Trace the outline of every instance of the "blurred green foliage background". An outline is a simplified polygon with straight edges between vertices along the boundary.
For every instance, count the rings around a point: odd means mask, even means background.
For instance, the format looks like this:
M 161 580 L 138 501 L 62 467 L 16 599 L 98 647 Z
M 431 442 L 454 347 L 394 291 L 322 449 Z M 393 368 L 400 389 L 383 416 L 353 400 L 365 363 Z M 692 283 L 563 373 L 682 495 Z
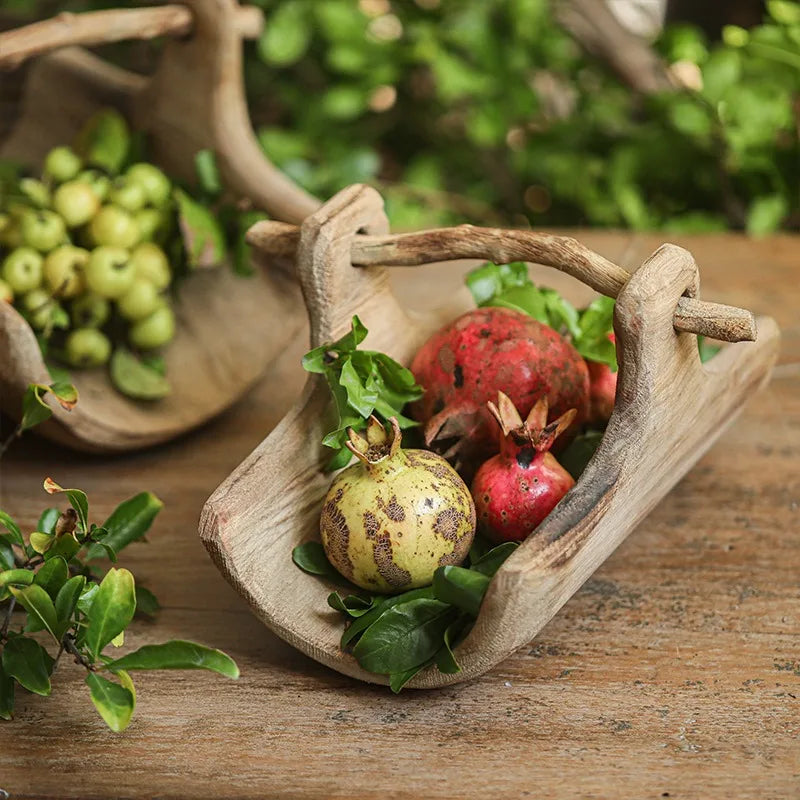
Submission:
M 246 45 L 246 83 L 253 121 L 266 154 L 308 190 L 323 198 L 356 180 L 376 183 L 385 194 L 395 227 L 420 227 L 465 220 L 487 224 L 616 226 L 643 230 L 690 231 L 745 229 L 754 235 L 800 227 L 800 4 L 789 0 L 769 0 L 763 24 L 753 29 L 725 26 L 721 41 L 710 43 L 700 30 L 685 25 L 668 27 L 654 46 L 685 88 L 644 95 L 623 84 L 602 61 L 588 57 L 557 22 L 547 0 L 256 0 L 268 20 L 260 41 Z M 75 11 L 115 4 L 83 0 L 66 4 Z

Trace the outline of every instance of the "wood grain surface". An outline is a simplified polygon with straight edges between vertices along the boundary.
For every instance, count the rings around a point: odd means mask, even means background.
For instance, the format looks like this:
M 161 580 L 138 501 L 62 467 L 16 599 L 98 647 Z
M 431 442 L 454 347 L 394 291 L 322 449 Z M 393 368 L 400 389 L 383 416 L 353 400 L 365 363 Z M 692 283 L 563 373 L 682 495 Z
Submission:
M 203 501 L 285 413 L 305 380 L 297 364 L 306 335 L 297 338 L 251 395 L 209 426 L 161 448 L 126 457 L 79 456 L 32 437 L 15 445 L 2 465 L 1 506 L 30 527 L 46 497 L 39 487 L 44 476 L 87 490 L 99 519 L 119 500 L 145 487 L 158 493 L 166 504 L 147 545 L 136 545 L 125 553 L 124 564 L 158 595 L 165 607 L 156 623 L 134 623 L 126 648 L 179 636 L 207 642 L 231 652 L 243 673 L 237 684 L 212 675 L 172 672 L 141 674 L 137 715 L 127 734 L 111 735 L 95 715 L 76 665 L 61 664 L 50 700 L 20 693 L 16 721 L 0 726 L 0 786 L 13 797 L 128 798 L 385 798 L 435 797 L 796 798 L 800 793 L 800 336 L 797 238 L 777 237 L 756 243 L 737 236 L 675 237 L 694 254 L 701 268 L 704 297 L 774 315 L 783 330 L 782 352 L 771 384 L 643 523 L 532 642 L 478 680 L 447 689 L 391 695 L 385 688 L 364 685 L 314 663 L 268 633 L 216 571 L 196 535 L 197 520 Z M 392 270 L 392 281 L 405 303 L 430 308 L 443 293 L 449 300 L 467 266 L 455 264 Z M 659 236 L 578 232 L 578 238 L 618 264 L 639 264 L 663 239 Z M 549 270 L 547 280 L 580 302 L 588 292 Z

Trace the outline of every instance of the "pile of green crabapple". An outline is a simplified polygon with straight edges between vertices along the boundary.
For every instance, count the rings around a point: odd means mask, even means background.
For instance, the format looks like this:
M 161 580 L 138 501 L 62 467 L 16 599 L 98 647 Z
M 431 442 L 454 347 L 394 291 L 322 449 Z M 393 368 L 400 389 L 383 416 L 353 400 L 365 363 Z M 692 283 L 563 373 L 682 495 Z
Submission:
M 52 149 L 45 159 L 43 179 L 21 178 L 17 192 L 10 194 L 0 211 L 0 299 L 14 304 L 42 340 L 55 340 L 57 356 L 75 368 L 94 367 L 107 363 L 120 336 L 138 351 L 151 351 L 166 345 L 175 335 L 175 318 L 166 292 L 173 277 L 163 245 L 175 223 L 171 182 L 161 170 L 149 163 L 136 163 L 114 178 L 85 165 L 71 148 L 63 146 Z

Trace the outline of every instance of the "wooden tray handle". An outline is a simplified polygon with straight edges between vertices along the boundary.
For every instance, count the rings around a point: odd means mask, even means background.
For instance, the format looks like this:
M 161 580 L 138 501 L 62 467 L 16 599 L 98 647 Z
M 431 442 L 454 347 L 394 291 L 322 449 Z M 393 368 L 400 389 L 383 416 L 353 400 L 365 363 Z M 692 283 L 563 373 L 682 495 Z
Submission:
M 632 274 L 571 238 L 530 231 L 484 228 L 468 225 L 395 235 L 356 235 L 351 240 L 351 263 L 356 266 L 414 266 L 433 262 L 472 258 L 480 258 L 502 263 L 521 260 L 550 266 L 571 275 L 604 295 L 616 298 Z M 751 311 L 735 307 L 701 301 L 695 298 L 698 286 L 694 283 L 678 300 L 673 319 L 673 327 L 678 331 L 696 333 L 716 340 L 732 342 L 756 340 L 757 332 L 756 321 Z M 247 241 L 271 256 L 293 257 L 297 254 L 301 230 L 294 226 L 273 221 L 259 222 L 248 231 Z
M 191 33 L 193 25 L 192 11 L 184 5 L 171 4 L 157 7 L 134 9 L 116 9 L 76 14 L 64 11 L 51 18 L 0 34 L 0 69 L 15 69 L 28 59 L 67 46 L 94 46 L 132 39 L 147 40 L 161 36 L 181 37 Z M 253 6 L 238 8 L 235 18 L 236 28 L 242 38 L 255 39 L 261 34 L 264 22 L 261 10 Z

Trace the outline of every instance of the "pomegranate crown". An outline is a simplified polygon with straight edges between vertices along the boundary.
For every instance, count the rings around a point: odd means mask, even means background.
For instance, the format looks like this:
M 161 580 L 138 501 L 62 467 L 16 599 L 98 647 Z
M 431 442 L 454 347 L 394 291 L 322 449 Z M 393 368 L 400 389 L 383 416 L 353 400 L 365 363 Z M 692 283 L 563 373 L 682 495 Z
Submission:
M 557 419 L 547 424 L 549 404 L 546 396 L 539 399 L 529 413 L 527 419 L 523 421 L 518 411 L 509 397 L 502 392 L 498 392 L 498 401 L 496 405 L 491 401 L 487 403 L 489 410 L 498 422 L 501 428 L 503 438 L 511 438 L 515 444 L 522 446 L 529 444 L 538 452 L 544 452 L 550 449 L 555 440 L 570 426 L 577 413 L 577 409 L 570 409 Z
M 395 455 L 400 448 L 402 436 L 397 419 L 393 416 L 389 418 L 390 430 L 386 430 L 382 422 L 372 414 L 368 420 L 364 437 L 351 427 L 347 431 L 349 439 L 344 445 L 360 460 L 366 464 L 376 464 Z

